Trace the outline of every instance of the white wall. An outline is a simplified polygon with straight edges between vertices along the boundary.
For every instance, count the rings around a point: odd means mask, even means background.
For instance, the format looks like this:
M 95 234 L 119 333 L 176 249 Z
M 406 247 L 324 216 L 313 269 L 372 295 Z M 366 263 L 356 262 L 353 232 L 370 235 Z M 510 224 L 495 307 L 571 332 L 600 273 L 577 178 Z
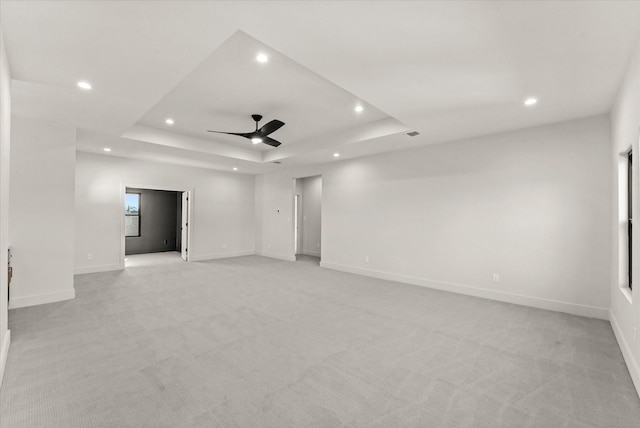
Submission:
M 612 143 L 610 156 L 613 170 L 611 179 L 613 196 L 612 207 L 613 213 L 611 225 L 611 233 L 613 237 L 611 248 L 612 261 L 611 294 L 611 309 L 610 320 L 638 392 L 640 393 L 640 335 L 640 296 L 640 230 L 636 224 L 633 230 L 633 276 L 635 284 L 632 297 L 626 286 L 625 248 L 627 244 L 622 231 L 626 231 L 626 224 L 619 221 L 621 216 L 620 212 L 626 209 L 626 195 L 619 195 L 619 165 L 623 165 L 627 162 L 620 155 L 632 146 L 634 157 L 634 172 L 633 181 L 636 185 L 632 216 L 635 220 L 640 218 L 639 194 L 640 180 L 638 172 L 640 168 L 640 150 L 638 143 L 640 136 L 640 42 L 631 60 L 623 83 L 615 100 L 611 115 L 612 129 Z M 627 177 L 621 177 L 625 182 Z
M 302 200 L 302 254 L 320 257 L 321 253 L 321 218 L 322 176 L 316 176 L 314 177 L 307 177 L 300 179 Z
M 78 152 L 76 164 L 76 218 L 75 263 L 76 273 L 83 273 L 122 268 L 121 249 L 121 220 L 123 215 L 122 186 L 155 188 L 160 187 L 169 190 L 193 189 L 192 206 L 191 241 L 189 245 L 189 253 L 192 261 L 254 253 L 254 176 L 121 158 L 115 156 L 99 155 Z M 94 255 L 92 260 L 88 260 L 88 254 Z
M 69 299 L 75 296 L 73 282 L 74 200 L 75 128 L 70 125 L 36 118 L 27 118 L 14 115 L 12 119 L 11 136 L 10 228 L 10 237 L 13 257 L 12 262 L 14 271 L 10 295 L 10 308 L 46 303 Z
M 294 193 L 302 194 L 302 181 L 292 179 L 320 175 L 320 171 L 326 169 L 327 165 L 321 165 L 295 169 L 291 169 L 281 173 L 259 175 L 255 177 L 255 215 L 256 235 L 255 248 L 257 254 L 291 261 L 295 261 L 295 245 L 293 233 Z
M 4 370 L 10 342 L 10 333 L 8 329 L 8 315 L 7 292 L 7 252 L 9 245 L 9 216 L 10 142 L 11 101 L 10 96 L 10 72 L 2 32 L 0 28 L 0 387 L 2 383 Z
M 609 161 L 610 130 L 608 117 L 601 116 L 487 137 L 356 159 L 256 177 L 257 252 L 290 260 L 293 253 L 291 178 L 322 174 L 322 265 L 326 267 L 556 310 L 603 318 L 608 318 L 610 257 L 610 165 Z M 500 282 L 492 282 L 492 273 L 500 274 Z

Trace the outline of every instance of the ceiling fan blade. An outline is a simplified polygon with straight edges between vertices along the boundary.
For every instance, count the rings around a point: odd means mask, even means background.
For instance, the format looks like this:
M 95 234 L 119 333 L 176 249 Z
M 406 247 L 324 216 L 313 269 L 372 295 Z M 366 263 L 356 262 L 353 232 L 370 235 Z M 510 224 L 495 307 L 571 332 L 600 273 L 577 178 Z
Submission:
M 272 120 L 260 128 L 258 131 L 259 134 L 264 137 L 274 132 L 280 128 L 285 125 L 285 123 L 279 120 Z
M 226 132 L 209 130 L 207 132 L 219 133 L 223 134 L 234 135 L 243 137 L 251 139 L 254 134 L 254 132 L 248 133 L 242 133 Z
M 282 144 L 278 141 L 269 137 L 263 137 L 262 140 L 263 143 L 274 147 L 277 147 L 281 145 Z

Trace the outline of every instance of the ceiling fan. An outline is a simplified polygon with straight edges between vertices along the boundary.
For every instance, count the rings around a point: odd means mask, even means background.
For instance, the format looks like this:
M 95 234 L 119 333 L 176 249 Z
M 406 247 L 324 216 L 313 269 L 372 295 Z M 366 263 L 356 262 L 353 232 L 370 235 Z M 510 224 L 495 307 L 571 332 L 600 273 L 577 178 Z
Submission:
M 241 133 L 227 132 L 207 130 L 210 132 L 241 136 L 251 140 L 255 144 L 263 143 L 274 147 L 278 147 L 282 144 L 278 141 L 267 136 L 276 131 L 284 125 L 286 124 L 279 120 L 273 120 L 258 129 L 258 124 L 261 119 L 262 121 L 262 115 L 254 114 L 251 116 L 256 123 L 256 128 L 254 132 Z

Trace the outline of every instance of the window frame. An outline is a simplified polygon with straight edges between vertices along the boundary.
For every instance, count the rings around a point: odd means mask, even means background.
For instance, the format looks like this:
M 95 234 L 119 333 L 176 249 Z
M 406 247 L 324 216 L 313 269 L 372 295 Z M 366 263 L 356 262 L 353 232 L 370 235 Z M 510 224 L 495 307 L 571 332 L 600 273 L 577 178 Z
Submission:
M 125 202 L 128 195 L 138 195 L 138 214 L 127 214 L 127 208 L 125 205 L 125 238 L 141 237 L 141 206 L 142 192 L 133 192 L 125 191 Z M 127 235 L 126 228 L 126 217 L 138 217 L 138 235 Z

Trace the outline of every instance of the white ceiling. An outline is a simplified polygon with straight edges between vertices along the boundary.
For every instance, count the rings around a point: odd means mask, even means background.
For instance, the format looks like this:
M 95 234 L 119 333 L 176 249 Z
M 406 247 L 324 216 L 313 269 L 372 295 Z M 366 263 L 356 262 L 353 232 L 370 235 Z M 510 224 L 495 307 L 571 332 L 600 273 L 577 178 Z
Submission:
M 261 173 L 294 165 L 336 161 L 331 154 L 340 151 L 342 159 L 477 136 L 605 113 L 609 111 L 630 56 L 640 37 L 640 1 L 567 2 L 322 2 L 54 1 L 33 2 L 1 0 L 0 23 L 5 38 L 13 81 L 13 113 L 67 120 L 79 128 L 77 150 L 101 153 L 104 146 L 112 147 L 112 155 L 228 170 L 235 166 L 244 173 Z M 287 124 L 271 136 L 284 144 L 278 148 L 251 145 L 247 139 L 206 133 L 207 129 L 244 132 L 254 130 L 253 113 L 264 115 L 262 124 L 278 118 Z M 85 93 L 74 86 L 79 79 L 89 80 L 95 89 Z M 268 52 L 271 61 L 263 65 L 255 61 L 256 50 Z M 541 101 L 533 108 L 522 107 L 526 96 L 536 96 Z M 358 115 L 352 109 L 360 101 L 366 110 Z M 410 129 L 422 134 L 412 138 L 403 134 Z M 175 126 L 165 126 L 165 117 L 175 118 Z

